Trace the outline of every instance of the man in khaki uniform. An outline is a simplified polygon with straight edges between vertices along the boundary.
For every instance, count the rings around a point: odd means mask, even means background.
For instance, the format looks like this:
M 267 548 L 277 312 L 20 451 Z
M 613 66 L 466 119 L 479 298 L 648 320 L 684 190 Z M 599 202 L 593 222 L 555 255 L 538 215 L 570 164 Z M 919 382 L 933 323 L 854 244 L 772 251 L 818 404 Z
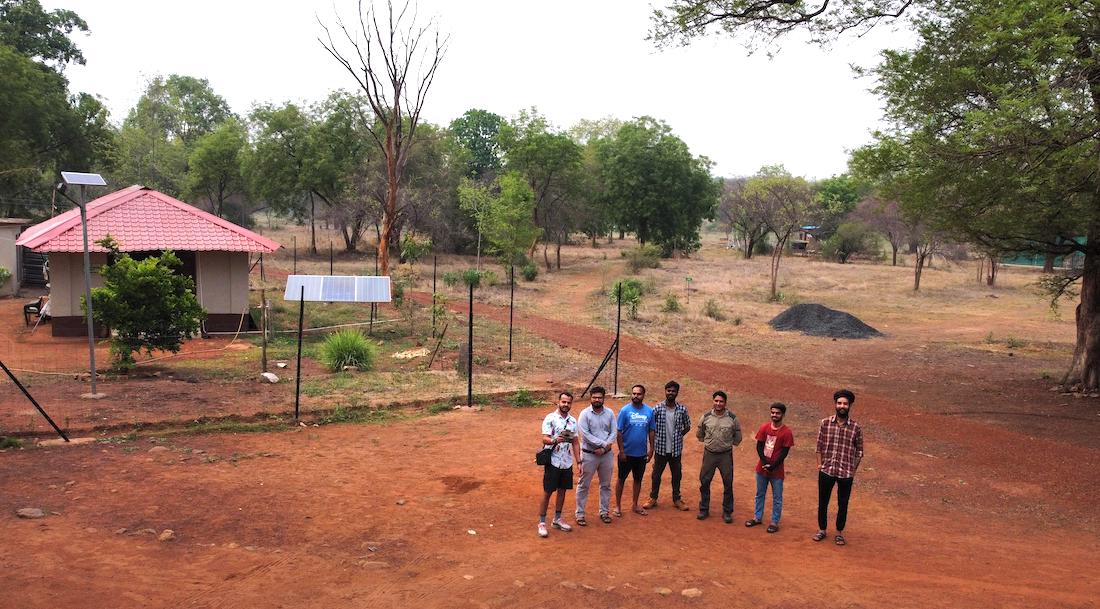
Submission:
M 733 448 L 741 443 L 742 437 L 741 427 L 737 417 L 726 409 L 727 395 L 722 391 L 716 391 L 712 394 L 713 408 L 703 414 L 697 427 L 697 439 L 703 443 L 704 447 L 700 477 L 700 499 L 698 519 L 703 520 L 709 516 L 710 502 L 710 487 L 716 469 L 721 474 L 723 485 L 723 519 L 726 524 L 732 523 L 733 501 Z

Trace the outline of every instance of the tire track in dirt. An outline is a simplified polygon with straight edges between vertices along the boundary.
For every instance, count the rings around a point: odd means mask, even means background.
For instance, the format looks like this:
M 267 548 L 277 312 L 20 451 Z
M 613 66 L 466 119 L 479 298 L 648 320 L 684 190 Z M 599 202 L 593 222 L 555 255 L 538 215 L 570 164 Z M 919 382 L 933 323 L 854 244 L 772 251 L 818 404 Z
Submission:
M 894 398 L 854 386 L 859 396 L 857 419 L 873 437 L 875 428 L 890 428 L 894 441 L 891 448 L 908 453 L 925 450 L 925 441 L 934 441 L 937 445 L 950 444 L 960 453 L 926 466 L 929 471 L 955 470 L 957 458 L 965 469 L 982 468 L 999 480 L 1039 479 L 1077 480 L 1077 484 L 1057 486 L 1054 493 L 1045 493 L 1044 500 L 1057 502 L 1059 509 L 1071 510 L 1081 523 L 1096 524 L 1097 514 L 1081 508 L 1093 500 L 1100 485 L 1100 468 L 1088 466 L 1100 462 L 1100 450 L 1033 437 L 1008 429 L 975 421 L 960 422 L 958 417 L 924 413 Z M 737 393 L 761 398 L 820 405 L 822 417 L 830 412 L 831 394 L 837 388 L 802 377 L 747 364 L 710 360 L 651 344 L 624 333 L 621 338 L 620 362 L 659 371 L 670 377 L 688 377 L 712 387 L 724 387 Z M 514 318 L 516 327 L 568 348 L 602 358 L 615 338 L 611 331 L 544 317 L 516 309 Z M 480 317 L 507 324 L 509 314 L 508 307 L 474 302 L 475 320 Z M 446 306 L 455 313 L 467 314 L 466 302 L 451 302 Z M 410 295 L 418 302 L 431 304 L 431 294 L 416 291 Z M 995 504 L 998 498 L 991 493 L 985 500 Z M 876 452 L 872 438 L 869 454 Z

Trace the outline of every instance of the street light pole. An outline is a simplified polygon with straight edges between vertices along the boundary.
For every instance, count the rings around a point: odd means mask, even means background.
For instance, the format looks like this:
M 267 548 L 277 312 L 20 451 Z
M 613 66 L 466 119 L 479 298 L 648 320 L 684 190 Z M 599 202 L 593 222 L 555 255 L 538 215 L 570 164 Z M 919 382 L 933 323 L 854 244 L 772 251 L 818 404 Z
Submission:
M 97 392 L 97 372 L 95 354 L 92 295 L 91 294 L 90 263 L 86 207 L 86 185 L 80 185 L 80 189 L 78 205 L 80 211 L 83 237 L 83 250 L 85 295 L 88 326 L 87 330 L 89 349 L 91 392 L 87 397 L 95 399 L 103 396 Z
M 88 185 L 105 187 L 106 183 L 99 174 L 62 171 L 62 176 L 64 183 L 59 185 L 56 191 L 64 194 L 64 185 L 79 185 L 80 189 L 76 203 L 80 213 L 83 241 L 83 257 L 86 311 L 87 317 L 87 331 L 89 350 L 91 393 L 80 396 L 84 398 L 95 399 L 106 397 L 97 391 L 97 373 L 95 355 L 94 324 L 93 319 L 94 315 L 91 291 L 90 255 L 88 237 L 86 202 L 86 189 Z

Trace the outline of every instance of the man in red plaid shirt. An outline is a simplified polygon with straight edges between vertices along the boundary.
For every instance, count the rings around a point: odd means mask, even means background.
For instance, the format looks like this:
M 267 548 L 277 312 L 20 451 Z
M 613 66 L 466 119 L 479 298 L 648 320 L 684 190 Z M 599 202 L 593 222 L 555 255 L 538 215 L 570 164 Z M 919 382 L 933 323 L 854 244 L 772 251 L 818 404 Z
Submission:
M 863 437 L 861 427 L 849 418 L 849 410 L 856 397 L 850 390 L 842 389 L 834 392 L 835 415 L 822 420 L 817 437 L 816 451 L 818 462 L 818 488 L 819 492 L 818 517 L 819 530 L 813 537 L 813 541 L 821 541 L 827 536 L 828 508 L 834 486 L 836 486 L 838 502 L 835 543 L 839 545 L 847 545 L 843 533 L 846 522 L 847 510 L 855 473 L 863 456 Z

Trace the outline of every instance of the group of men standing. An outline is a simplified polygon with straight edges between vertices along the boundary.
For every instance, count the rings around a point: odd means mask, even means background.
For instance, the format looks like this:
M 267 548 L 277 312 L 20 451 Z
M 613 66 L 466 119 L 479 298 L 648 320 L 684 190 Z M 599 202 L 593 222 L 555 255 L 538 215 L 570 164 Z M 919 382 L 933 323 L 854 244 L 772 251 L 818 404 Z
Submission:
M 690 511 L 681 494 L 683 440 L 693 428 L 687 408 L 677 400 L 681 386 L 674 380 L 665 384 L 665 399 L 651 407 L 645 403 L 646 388 L 640 384 L 631 387 L 631 401 L 616 413 L 605 404 L 606 390 L 597 386 L 590 389 L 590 403 L 576 419 L 569 414 L 574 396 L 565 390 L 558 394 L 557 408 L 542 420 L 543 448 L 552 452 L 548 465 L 544 465 L 543 490 L 538 531 L 541 538 L 550 535 L 546 520 L 550 499 L 556 494 L 555 511 L 549 527 L 568 532 L 573 527 L 562 519 L 566 490 L 573 488 L 573 463 L 579 459 L 579 480 L 576 487 L 575 524 L 587 527 L 586 504 L 593 477 L 599 477 L 599 519 L 606 524 L 623 515 L 622 498 L 627 478 L 632 478 L 632 512 L 644 516 L 657 505 L 664 471 L 670 471 L 672 504 L 677 510 Z M 813 536 L 814 542 L 827 538 L 827 513 L 833 488 L 837 487 L 836 545 L 846 545 L 843 534 L 854 475 L 863 454 L 862 428 L 848 417 L 855 395 L 843 388 L 834 394 L 835 414 L 821 421 L 816 444 L 819 496 L 817 533 Z M 710 514 L 710 487 L 716 471 L 723 483 L 722 512 L 724 523 L 733 523 L 733 449 L 742 442 L 742 427 L 736 415 L 727 409 L 728 394 L 720 390 L 712 393 L 712 407 L 700 416 L 694 433 L 704 449 L 699 473 L 700 495 L 697 518 L 704 521 Z M 758 461 L 755 468 L 756 488 L 753 518 L 745 522 L 746 528 L 762 524 L 768 487 L 772 488 L 772 507 L 767 532 L 778 532 L 783 506 L 784 462 L 794 444 L 794 434 L 783 421 L 788 407 L 778 401 L 770 406 L 770 420 L 760 427 L 755 436 Z M 653 462 L 649 499 L 640 504 L 640 495 L 648 463 Z M 618 464 L 613 508 L 611 504 L 611 480 Z

